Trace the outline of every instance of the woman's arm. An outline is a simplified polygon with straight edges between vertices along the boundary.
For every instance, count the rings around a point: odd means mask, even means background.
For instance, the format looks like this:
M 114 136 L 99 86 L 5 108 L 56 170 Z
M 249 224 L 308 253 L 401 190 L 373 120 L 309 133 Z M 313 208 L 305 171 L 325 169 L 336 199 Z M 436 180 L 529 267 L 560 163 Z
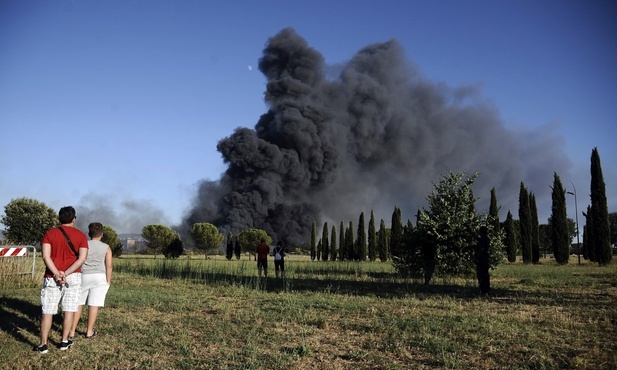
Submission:
M 112 252 L 110 247 L 108 246 L 105 257 L 106 277 L 108 285 L 109 285 L 111 281 L 112 271 Z

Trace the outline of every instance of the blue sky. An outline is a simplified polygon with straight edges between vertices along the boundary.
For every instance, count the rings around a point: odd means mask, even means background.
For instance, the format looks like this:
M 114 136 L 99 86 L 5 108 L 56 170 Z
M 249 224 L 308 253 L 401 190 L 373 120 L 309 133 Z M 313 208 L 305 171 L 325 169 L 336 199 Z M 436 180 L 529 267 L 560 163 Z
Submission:
M 28 1 L 4 0 L 0 4 L 0 207 L 19 197 L 34 198 L 55 209 L 68 204 L 104 210 L 118 217 L 118 232 L 139 231 L 143 223 L 177 224 L 191 203 L 201 179 L 217 180 L 226 168 L 215 145 L 238 127 L 253 127 L 266 109 L 263 98 L 266 80 L 256 67 L 267 40 L 283 28 L 292 27 L 333 66 L 343 63 L 368 44 L 397 39 L 410 62 L 416 64 L 426 79 L 453 87 L 474 85 L 498 112 L 505 126 L 513 132 L 548 132 L 563 142 L 564 161 L 571 170 L 560 177 L 569 191 L 571 180 L 577 187 L 579 211 L 588 205 L 590 150 L 599 147 L 611 213 L 617 211 L 617 147 L 614 143 L 617 100 L 617 6 L 611 1 L 308 1 Z M 545 222 L 551 210 L 539 206 L 540 222 Z M 568 215 L 574 219 L 574 201 L 568 197 Z

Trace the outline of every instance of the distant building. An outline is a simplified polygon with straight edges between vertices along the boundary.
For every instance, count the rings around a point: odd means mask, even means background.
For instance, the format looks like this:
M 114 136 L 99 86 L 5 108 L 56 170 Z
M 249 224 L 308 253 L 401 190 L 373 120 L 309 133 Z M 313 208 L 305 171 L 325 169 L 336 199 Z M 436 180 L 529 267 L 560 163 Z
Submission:
M 132 253 L 138 253 L 146 249 L 146 241 L 139 235 L 119 235 L 120 242 L 123 246 L 123 253 L 131 254 Z

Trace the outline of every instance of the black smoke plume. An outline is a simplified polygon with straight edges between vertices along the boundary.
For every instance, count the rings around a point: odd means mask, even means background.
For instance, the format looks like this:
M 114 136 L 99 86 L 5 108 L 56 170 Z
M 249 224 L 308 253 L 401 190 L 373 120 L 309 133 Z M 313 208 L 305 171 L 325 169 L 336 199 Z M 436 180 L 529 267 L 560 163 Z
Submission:
M 361 212 L 375 211 L 377 222 L 383 217 L 388 226 L 394 206 L 401 208 L 404 217 L 410 218 L 424 205 L 432 184 L 448 171 L 459 172 L 463 170 L 481 173 L 475 185 L 476 196 L 489 200 L 491 187 L 497 188 L 500 203 L 506 203 L 516 213 L 519 184 L 522 180 L 539 198 L 548 191 L 553 172 L 563 172 L 565 166 L 559 140 L 545 132 L 530 139 L 531 133 L 511 132 L 505 128 L 493 106 L 479 98 L 476 88 L 466 87 L 452 89 L 442 84 L 429 82 L 419 74 L 419 70 L 406 60 L 400 44 L 395 40 L 366 46 L 343 66 L 337 78 L 329 78 L 324 58 L 289 27 L 269 39 L 259 62 L 259 68 L 268 81 L 265 99 L 269 109 L 259 119 L 254 129 L 240 128 L 219 142 L 217 148 L 228 168 L 219 181 L 206 181 L 201 184 L 193 207 L 183 221 L 186 226 L 198 222 L 210 222 L 225 230 L 239 231 L 249 227 L 265 229 L 275 240 L 282 239 L 297 246 L 309 241 L 312 220 L 338 226 L 340 221 L 357 220 Z

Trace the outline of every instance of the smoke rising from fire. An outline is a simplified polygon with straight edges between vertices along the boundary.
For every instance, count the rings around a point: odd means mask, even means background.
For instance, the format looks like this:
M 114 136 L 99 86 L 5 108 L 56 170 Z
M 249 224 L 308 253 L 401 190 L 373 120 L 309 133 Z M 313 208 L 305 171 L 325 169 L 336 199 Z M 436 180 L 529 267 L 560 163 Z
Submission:
M 265 98 L 269 110 L 260 117 L 254 129 L 240 128 L 219 142 L 217 148 L 228 168 L 219 181 L 205 181 L 200 185 L 193 206 L 183 221 L 187 226 L 197 222 L 210 222 L 225 230 L 239 231 L 251 227 L 264 229 L 274 238 L 298 245 L 309 241 L 312 220 L 338 226 L 339 222 L 357 221 L 360 212 L 374 211 L 378 222 L 382 217 L 388 225 L 394 207 L 399 206 L 405 218 L 412 218 L 425 201 L 432 184 L 448 171 L 478 171 L 480 175 L 474 187 L 476 195 L 488 202 L 491 187 L 496 187 L 499 202 L 511 210 L 516 214 L 519 185 L 522 180 L 540 199 L 549 192 L 553 172 L 564 173 L 570 165 L 563 152 L 561 139 L 553 135 L 550 127 L 543 127 L 540 132 L 513 132 L 505 127 L 496 108 L 481 98 L 475 87 L 452 88 L 423 78 L 416 67 L 407 60 L 399 43 L 395 40 L 370 45 L 360 50 L 343 66 L 335 79 L 328 76 L 324 57 L 288 27 L 269 39 L 259 62 L 259 69 L 267 79 Z

